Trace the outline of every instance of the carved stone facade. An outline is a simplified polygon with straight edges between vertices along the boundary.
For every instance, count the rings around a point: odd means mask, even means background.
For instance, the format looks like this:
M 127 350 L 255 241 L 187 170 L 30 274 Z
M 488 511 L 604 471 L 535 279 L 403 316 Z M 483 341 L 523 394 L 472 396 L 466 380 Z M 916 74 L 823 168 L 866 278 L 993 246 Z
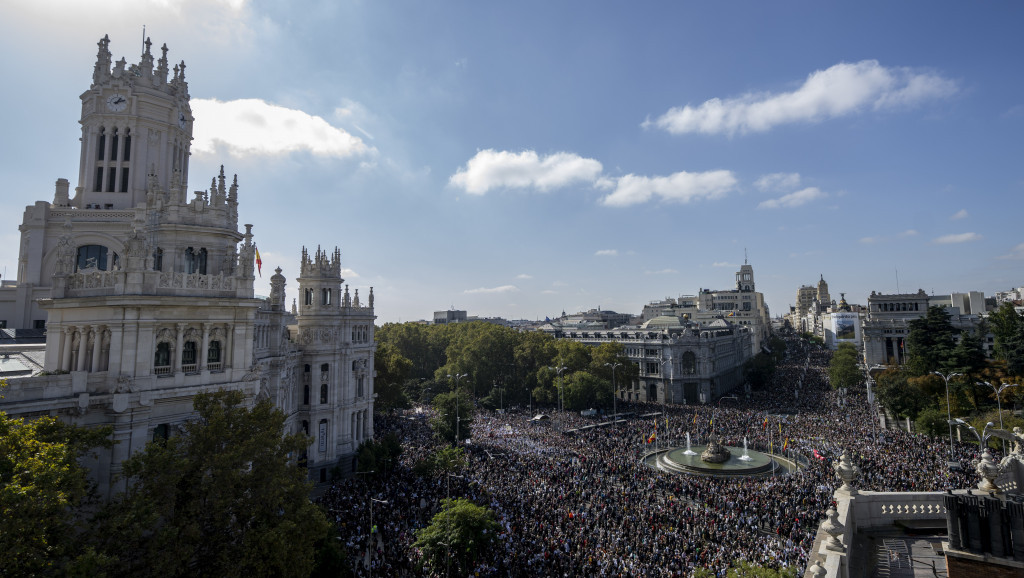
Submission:
M 166 45 L 155 67 L 148 40 L 140 62 L 127 68 L 123 58 L 112 69 L 108 38 L 101 39 L 91 88 L 82 94 L 82 166 L 73 198 L 66 179 L 58 179 L 53 202 L 38 201 L 24 213 L 17 282 L 0 286 L 0 317 L 13 329 L 46 326 L 45 375 L 13 379 L 0 405 L 11 416 L 57 415 L 80 425 L 113 425 L 115 446 L 90 464 L 102 489 L 111 490 L 123 460 L 155 438 L 176 435 L 180 425 L 193 416 L 192 399 L 196 393 L 223 389 L 243 391 L 249 400 L 270 399 L 286 414 L 289 431 L 306 431 L 312 438 L 305 460 L 314 479 L 322 479 L 336 465 L 347 472 L 359 442 L 372 436 L 374 320 L 372 287 L 366 307 L 342 288 L 340 251 L 301 256 L 300 292 L 310 289 L 326 300 L 293 313 L 285 312 L 285 281 L 280 268 L 271 280 L 271 299 L 255 299 L 255 242 L 251 224 L 238 231 L 238 177 L 229 182 L 222 168 L 207 190 L 187 194 L 187 167 L 193 126 L 183 62 L 169 74 Z

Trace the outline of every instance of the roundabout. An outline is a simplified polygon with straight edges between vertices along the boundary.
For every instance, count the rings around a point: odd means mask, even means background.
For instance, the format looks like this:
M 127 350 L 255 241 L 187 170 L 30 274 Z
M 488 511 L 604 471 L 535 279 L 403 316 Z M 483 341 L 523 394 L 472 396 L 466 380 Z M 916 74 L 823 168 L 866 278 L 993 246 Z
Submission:
M 670 448 L 649 453 L 644 457 L 644 461 L 648 466 L 668 473 L 720 477 L 742 477 L 747 476 L 758 477 L 792 472 L 796 465 L 788 459 L 770 453 L 728 446 L 718 446 L 728 450 L 728 458 L 720 462 L 708 461 L 701 456 L 709 450 L 708 445 L 696 445 L 691 448 L 680 447 Z

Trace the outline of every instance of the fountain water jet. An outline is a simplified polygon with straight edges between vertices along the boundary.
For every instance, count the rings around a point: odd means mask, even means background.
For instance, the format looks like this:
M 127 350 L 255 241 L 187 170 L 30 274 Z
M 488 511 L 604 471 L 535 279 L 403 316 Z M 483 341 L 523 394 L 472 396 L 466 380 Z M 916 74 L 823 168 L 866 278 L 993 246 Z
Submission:
M 747 446 L 749 442 L 745 436 L 743 440 L 744 446 L 743 454 L 737 459 L 744 461 L 750 461 L 753 459 L 749 455 Z
M 684 453 L 684 455 L 696 455 L 696 452 L 691 451 L 691 444 L 690 433 L 686 431 L 686 449 Z

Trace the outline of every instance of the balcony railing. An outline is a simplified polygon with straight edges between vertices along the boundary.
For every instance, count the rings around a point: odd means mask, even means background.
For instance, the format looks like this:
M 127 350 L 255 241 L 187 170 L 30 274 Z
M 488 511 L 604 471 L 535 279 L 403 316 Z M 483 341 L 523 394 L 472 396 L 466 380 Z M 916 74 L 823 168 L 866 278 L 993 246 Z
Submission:
M 154 368 L 154 374 L 158 376 L 163 377 L 170 376 L 172 371 L 172 367 L 168 365 L 169 366 L 158 366 Z
M 193 363 L 194 364 L 182 364 L 182 371 L 187 374 L 190 373 L 198 373 L 198 365 Z
M 221 371 L 222 369 L 223 364 L 220 362 L 215 362 L 211 363 L 207 363 L 207 369 L 211 371 Z

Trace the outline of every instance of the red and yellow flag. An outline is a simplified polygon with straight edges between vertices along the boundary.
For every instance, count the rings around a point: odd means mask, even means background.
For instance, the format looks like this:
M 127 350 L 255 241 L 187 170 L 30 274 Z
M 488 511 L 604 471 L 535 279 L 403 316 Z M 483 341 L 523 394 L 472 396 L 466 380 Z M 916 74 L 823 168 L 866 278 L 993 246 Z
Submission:
M 257 266 L 258 272 L 261 278 L 261 269 L 262 261 L 258 249 L 255 244 L 253 245 L 255 252 L 255 262 Z
M 782 451 L 786 451 L 788 444 L 788 439 L 787 437 L 783 446 Z

